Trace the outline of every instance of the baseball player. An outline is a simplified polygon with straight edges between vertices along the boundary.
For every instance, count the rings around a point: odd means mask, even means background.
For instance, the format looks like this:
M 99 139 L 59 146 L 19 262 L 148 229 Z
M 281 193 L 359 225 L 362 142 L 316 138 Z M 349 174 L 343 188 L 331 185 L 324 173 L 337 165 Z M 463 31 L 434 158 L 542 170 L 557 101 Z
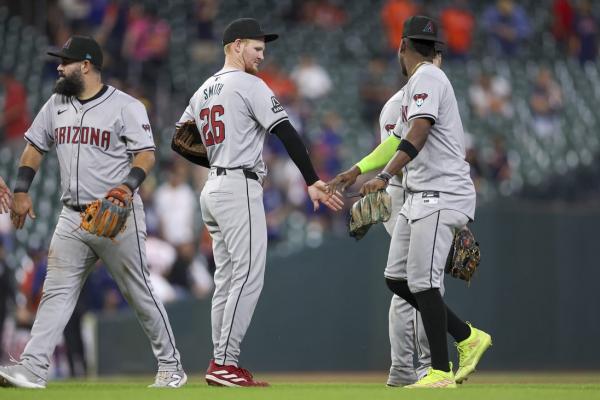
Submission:
M 0 214 L 3 213 L 8 213 L 10 210 L 11 205 L 12 201 L 12 194 L 10 190 L 2 178 L 1 176 L 0 179 Z
M 414 383 L 426 374 L 430 364 L 430 357 L 429 346 L 422 325 L 420 314 L 408 303 L 398 296 L 393 294 L 389 311 L 389 333 L 391 348 L 391 365 L 387 383 L 388 386 L 404 386 Z M 381 145 L 351 168 L 337 175 L 334 179 L 327 183 L 331 190 L 344 189 L 354 183 L 359 175 L 383 167 L 391 158 L 400 141 L 392 132 L 400 115 L 402 99 L 404 95 L 404 88 L 401 89 L 391 97 L 382 108 L 379 119 Z M 402 185 L 401 174 L 392 178 L 386 190 L 392 198 L 392 210 L 390 219 L 384 225 L 389 235 L 392 236 L 397 217 L 406 199 L 406 195 Z M 433 60 L 434 65 L 440 68 L 442 59 L 441 46 L 436 46 L 436 55 Z M 415 349 L 417 353 L 417 364 L 415 369 L 413 360 Z
M 45 153 L 56 147 L 60 169 L 62 210 L 49 248 L 47 273 L 44 284 L 42 298 L 31 333 L 31 337 L 16 365 L 0 367 L 1 385 L 25 388 L 45 388 L 49 364 L 55 347 L 72 313 L 85 280 L 99 258 L 103 261 L 136 314 L 149 340 L 158 363 L 158 372 L 153 387 L 178 388 L 187 381 L 165 309 L 150 285 L 145 252 L 146 227 L 143 206 L 137 190 L 154 163 L 154 144 L 148 116 L 141 102 L 101 81 L 102 50 L 94 38 L 83 36 L 72 36 L 61 50 L 47 53 L 61 59 L 54 95 L 46 102 L 25 134 L 27 145 L 22 155 L 14 191 L 12 221 L 17 229 L 23 228 L 27 214 L 35 219 L 31 198 L 27 193 Z M 115 186 L 133 196 L 126 227 L 114 240 L 94 235 L 81 229 L 81 214 L 89 203 L 104 196 Z M 108 197 L 113 203 L 119 200 Z
M 269 386 L 266 382 L 255 381 L 249 371 L 238 366 L 240 346 L 249 325 L 263 285 L 267 245 L 266 221 L 262 197 L 263 193 L 261 184 L 267 173 L 262 157 L 263 143 L 268 132 L 277 135 L 304 177 L 315 209 L 322 203 L 333 210 L 340 210 L 343 204 L 340 197 L 327 195 L 325 183 L 319 180 L 300 137 L 289 121 L 286 111 L 266 84 L 255 75 L 264 58 L 265 44 L 277 39 L 278 35 L 263 32 L 258 22 L 248 17 L 232 21 L 226 28 L 223 35 L 225 62 L 223 68 L 204 82 L 191 99 L 178 124 L 195 120 L 207 152 L 207 161 L 199 163 L 210 167 L 209 177 L 200 197 L 203 219 L 212 238 L 215 264 L 215 290 L 212 301 L 212 336 L 214 347 L 214 357 L 210 362 L 205 377 L 208 385 L 225 386 Z
M 490 335 L 473 327 L 457 317 L 444 303 L 440 291 L 446 259 L 450 249 L 455 230 L 465 225 L 474 218 L 476 196 L 469 169 L 469 165 L 465 160 L 464 135 L 457 103 L 452 86 L 443 71 L 432 64 L 437 38 L 437 24 L 429 17 L 415 16 L 405 22 L 399 57 L 403 73 L 408 77 L 401 104 L 401 114 L 393 132 L 401 141 L 393 157 L 381 173 L 363 185 L 361 195 L 386 188 L 396 173 L 403 171 L 403 184 L 407 197 L 395 224 L 385 272 L 386 282 L 390 290 L 420 311 L 431 353 L 431 366 L 426 375 L 407 388 L 439 387 L 444 388 L 455 388 L 457 382 L 462 383 L 474 370 L 482 355 L 491 345 Z M 459 366 L 455 376 L 448 356 L 446 332 L 450 333 L 457 343 Z

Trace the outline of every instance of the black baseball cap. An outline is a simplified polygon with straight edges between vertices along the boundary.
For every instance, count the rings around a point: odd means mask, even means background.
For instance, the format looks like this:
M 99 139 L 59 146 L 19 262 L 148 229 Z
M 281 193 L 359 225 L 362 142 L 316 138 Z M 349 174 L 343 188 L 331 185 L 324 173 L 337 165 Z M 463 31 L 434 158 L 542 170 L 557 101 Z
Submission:
M 237 39 L 255 39 L 264 38 L 265 43 L 276 40 L 279 36 L 278 34 L 268 33 L 263 32 L 257 20 L 250 18 L 240 18 L 230 23 L 225 29 L 223 35 L 223 44 L 224 46 L 235 41 Z
M 437 23 L 431 18 L 424 16 L 413 16 L 404 21 L 403 33 L 402 38 L 406 38 L 444 43 L 439 37 L 439 31 Z
M 84 36 L 74 35 L 67 40 L 60 51 L 47 51 L 49 55 L 66 59 L 77 61 L 87 60 L 94 64 L 98 69 L 102 69 L 103 59 L 103 54 L 100 46 L 91 36 Z

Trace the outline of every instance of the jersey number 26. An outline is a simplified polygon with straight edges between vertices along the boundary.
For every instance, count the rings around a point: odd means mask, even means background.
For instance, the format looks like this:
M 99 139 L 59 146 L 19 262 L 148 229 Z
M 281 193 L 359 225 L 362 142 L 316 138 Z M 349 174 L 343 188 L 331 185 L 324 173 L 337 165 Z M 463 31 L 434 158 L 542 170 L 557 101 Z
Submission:
M 223 121 L 219 120 L 218 117 L 224 115 L 224 109 L 222 105 L 214 105 L 213 107 L 201 109 L 200 117 L 203 122 L 202 134 L 204 136 L 206 147 L 221 143 L 225 138 L 225 126 Z

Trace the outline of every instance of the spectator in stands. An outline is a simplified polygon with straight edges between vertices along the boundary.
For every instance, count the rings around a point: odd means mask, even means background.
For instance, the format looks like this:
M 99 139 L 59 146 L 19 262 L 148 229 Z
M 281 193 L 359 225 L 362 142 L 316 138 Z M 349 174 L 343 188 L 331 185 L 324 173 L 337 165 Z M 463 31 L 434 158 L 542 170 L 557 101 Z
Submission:
M 477 82 L 469 88 L 469 94 L 471 105 L 478 117 L 483 118 L 491 116 L 511 117 L 513 114 L 513 108 L 510 101 L 511 93 L 511 89 L 510 84 L 507 80 L 500 76 L 492 76 L 484 72 L 480 76 Z
M 543 137 L 555 134 L 560 127 L 559 114 L 562 108 L 563 102 L 562 91 L 559 84 L 553 79 L 551 71 L 546 67 L 541 67 L 534 82 L 531 96 L 529 101 L 531 108 L 533 119 L 532 123 L 535 131 L 538 135 Z
M 329 93 L 332 87 L 331 79 L 327 70 L 315 61 L 313 57 L 306 55 L 301 56 L 299 64 L 294 69 L 291 74 L 291 78 L 293 79 L 298 89 L 300 95 L 304 98 L 310 100 L 316 100 L 323 97 Z
M 322 29 L 333 30 L 339 29 L 346 21 L 346 14 L 344 10 L 340 5 L 336 4 L 331 0 L 309 0 L 302 2 L 302 14 L 304 23 L 314 25 Z
M 157 214 L 161 224 L 162 237 L 176 248 L 177 257 L 168 276 L 169 281 L 174 285 L 187 290 L 191 288 L 189 278 L 189 267 L 193 259 L 195 251 L 195 234 L 194 230 L 196 211 L 198 207 L 198 198 L 188 183 L 189 171 L 186 162 L 181 158 L 177 158 L 175 162 L 169 166 L 168 181 L 159 186 L 155 193 L 154 199 Z
M 9 145 L 13 150 L 17 151 L 24 146 L 24 133 L 29 128 L 30 122 L 27 94 L 26 90 L 22 83 L 18 81 L 8 69 L 3 69 L 0 73 L 0 84 L 2 92 L 2 99 L 3 103 L 0 116 L 0 142 Z
M 527 15 L 523 8 L 512 0 L 498 0 L 495 5 L 489 6 L 484 12 L 482 21 L 482 25 L 486 30 L 491 40 L 492 49 L 499 55 L 506 56 L 512 56 L 517 55 L 524 41 L 529 37 L 531 29 Z
M 469 163 L 470 167 L 470 174 L 474 184 L 477 193 L 481 192 L 481 187 L 483 180 L 483 172 L 481 163 L 479 158 L 479 154 L 477 149 L 475 146 L 472 134 L 465 132 L 465 143 L 466 153 L 465 160 Z
M 340 117 L 337 113 L 331 111 L 324 114 L 321 123 L 321 130 L 311 147 L 314 152 L 318 152 L 319 158 L 323 160 L 321 167 L 318 171 L 319 176 L 329 179 L 334 177 L 338 171 L 342 170 L 342 161 L 343 157 L 342 150 L 342 121 Z
M 158 10 L 157 5 L 136 3 L 130 7 L 129 22 L 125 35 L 122 49 L 124 57 L 128 60 L 128 81 L 133 84 L 139 84 L 141 79 L 145 85 L 154 88 L 158 79 L 160 70 L 168 55 L 168 50 L 170 39 L 170 27 L 167 22 L 158 17 Z
M 445 59 L 466 59 L 471 48 L 472 42 L 472 35 L 475 25 L 475 19 L 469 8 L 466 0 L 454 0 L 451 6 L 443 10 L 440 16 L 440 20 L 445 36 L 447 48 L 446 54 L 444 55 Z
M 261 68 L 257 75 L 259 77 L 269 86 L 276 96 L 279 101 L 286 103 L 292 98 L 294 98 L 297 92 L 297 88 L 294 82 L 280 67 L 275 61 L 270 61 L 265 63 Z
M 123 43 L 127 25 L 129 9 L 127 4 L 121 0 L 108 0 L 100 24 L 96 30 L 95 38 L 104 50 L 104 58 L 103 69 L 111 76 L 123 80 L 126 78 L 127 68 L 123 68 Z
M 220 53 L 218 44 L 214 34 L 214 21 L 218 13 L 219 7 L 219 0 L 195 0 L 193 14 L 194 18 L 193 22 L 196 27 L 196 36 L 195 41 L 192 45 L 191 50 L 191 55 L 196 62 L 208 63 L 215 62 Z
M 82 0 L 58 0 L 57 4 L 60 8 L 66 20 L 66 22 L 72 32 L 78 34 L 90 34 L 87 22 L 89 16 L 92 10 L 92 6 L 90 1 Z
M 366 74 L 360 79 L 359 88 L 360 92 L 361 108 L 363 120 L 368 126 L 372 126 L 378 122 L 379 115 L 383 106 L 392 95 L 395 88 L 390 86 L 386 81 L 387 71 L 387 65 L 384 59 L 380 58 L 374 58 L 369 61 Z
M 489 174 L 490 181 L 497 185 L 509 180 L 511 176 L 511 171 L 504 139 L 501 135 L 495 135 L 493 139 L 493 150 L 486 163 Z
M 401 41 L 403 29 L 404 21 L 410 17 L 418 13 L 419 9 L 412 0 L 387 0 L 384 5 L 381 12 L 381 17 L 388 41 L 390 53 L 396 55 Z
M 581 0 L 578 5 L 574 23 L 575 38 L 574 51 L 582 65 L 588 62 L 595 62 L 598 52 L 598 35 L 600 30 L 598 20 L 593 13 L 591 0 Z
M 552 8 L 553 17 L 552 32 L 557 43 L 561 48 L 566 49 L 569 42 L 572 38 L 574 33 L 573 26 L 574 28 L 574 10 L 570 0 L 554 0 Z

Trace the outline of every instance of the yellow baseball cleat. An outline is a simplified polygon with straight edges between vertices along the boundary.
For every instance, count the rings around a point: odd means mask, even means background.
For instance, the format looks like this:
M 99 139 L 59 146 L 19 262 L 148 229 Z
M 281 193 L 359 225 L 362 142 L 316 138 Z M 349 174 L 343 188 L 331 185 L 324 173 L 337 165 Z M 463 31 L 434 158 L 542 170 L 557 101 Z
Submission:
M 457 387 L 454 374 L 452 370 L 452 363 L 450 363 L 450 371 L 448 372 L 432 369 L 434 368 L 429 368 L 427 374 L 422 378 L 415 383 L 404 387 L 409 389 L 424 388 L 455 388 Z
M 475 371 L 475 368 L 484 353 L 492 344 L 492 339 L 490 335 L 483 331 L 477 329 L 473 327 L 468 323 L 471 329 L 471 333 L 469 337 L 459 343 L 455 343 L 459 356 L 459 367 L 456 374 L 456 382 L 461 383 L 467 379 L 469 375 Z

